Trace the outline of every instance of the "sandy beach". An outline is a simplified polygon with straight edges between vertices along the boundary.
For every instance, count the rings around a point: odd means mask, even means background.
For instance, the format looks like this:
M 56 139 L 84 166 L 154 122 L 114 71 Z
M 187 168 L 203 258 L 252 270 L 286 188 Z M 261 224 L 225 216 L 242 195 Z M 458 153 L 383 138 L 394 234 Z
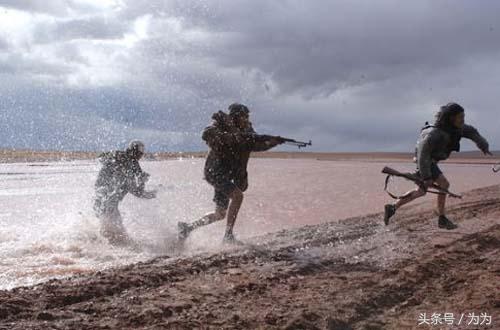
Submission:
M 458 316 L 464 313 L 487 313 L 497 323 L 500 310 L 500 273 L 498 251 L 500 244 L 500 185 L 468 192 L 463 201 L 452 204 L 450 212 L 461 228 L 451 233 L 436 229 L 433 214 L 428 203 L 408 208 L 398 216 L 396 225 L 388 227 L 381 226 L 380 213 L 266 235 L 250 241 L 242 247 L 183 258 L 162 257 L 146 262 L 64 280 L 56 280 L 33 287 L 0 292 L 0 328 L 5 329 L 38 329 L 47 327 L 65 329 L 195 329 L 219 328 L 230 329 L 416 329 L 422 313 L 453 313 Z M 497 329 L 496 325 L 481 327 L 487 329 Z M 453 329 L 466 329 L 465 323 Z
M 390 199 L 383 192 L 383 176 L 379 173 L 384 163 L 409 172 L 415 166 L 404 156 L 373 159 L 358 155 L 356 159 L 342 157 L 323 159 L 313 155 L 265 158 L 255 158 L 250 161 L 250 186 L 235 231 L 245 246 L 231 248 L 221 244 L 224 222 L 218 223 L 194 233 L 182 247 L 175 242 L 176 221 L 192 221 L 212 209 L 212 190 L 202 179 L 203 159 L 190 157 L 159 161 L 143 161 L 143 169 L 152 174 L 150 186 L 159 190 L 158 199 L 148 202 L 126 197 L 121 208 L 127 230 L 141 246 L 141 251 L 114 248 L 98 235 L 98 221 L 91 212 L 93 185 L 99 166 L 94 160 L 77 160 L 58 162 L 7 163 L 0 165 L 0 200 L 2 204 L 0 238 L 1 254 L 0 329 L 37 329 L 44 327 L 67 329 L 255 328 L 326 329 L 416 329 L 419 313 L 487 313 L 498 317 L 500 303 L 498 250 L 500 246 L 500 177 L 490 171 L 491 166 L 474 159 L 448 162 L 441 166 L 452 182 L 453 191 L 465 194 L 463 200 L 450 200 L 450 216 L 461 226 L 453 233 L 438 229 L 433 211 L 434 197 L 430 195 L 401 211 L 391 226 L 383 226 L 381 208 Z

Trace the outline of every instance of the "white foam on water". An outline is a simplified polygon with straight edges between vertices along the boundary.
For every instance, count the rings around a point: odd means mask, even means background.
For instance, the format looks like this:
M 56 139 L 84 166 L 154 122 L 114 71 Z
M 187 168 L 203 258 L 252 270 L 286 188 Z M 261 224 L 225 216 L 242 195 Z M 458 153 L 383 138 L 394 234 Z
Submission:
M 102 269 L 108 267 L 148 259 L 152 253 L 140 253 L 112 247 L 98 234 L 99 223 L 92 213 L 92 189 L 98 167 L 94 164 L 88 164 L 83 168 L 73 166 L 73 163 L 56 163 L 51 166 L 40 168 L 34 168 L 24 164 L 9 164 L 0 166 L 0 202 L 3 207 L 3 212 L 0 216 L 0 289 L 9 289 L 17 286 L 34 284 L 48 279 L 68 276 Z M 31 173 L 38 180 L 30 180 Z M 24 180 L 14 180 L 18 176 L 22 176 Z

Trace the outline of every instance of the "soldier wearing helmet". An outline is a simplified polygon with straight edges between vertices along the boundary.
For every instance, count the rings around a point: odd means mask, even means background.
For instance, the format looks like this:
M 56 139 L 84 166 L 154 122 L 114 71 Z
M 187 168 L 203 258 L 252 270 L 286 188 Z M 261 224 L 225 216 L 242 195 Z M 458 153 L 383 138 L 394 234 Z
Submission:
M 99 160 L 102 165 L 95 184 L 95 193 L 94 210 L 97 216 L 101 221 L 101 233 L 112 245 L 128 245 L 132 242 L 123 225 L 121 215 L 118 209 L 118 205 L 128 193 L 140 198 L 151 199 L 156 197 L 156 191 L 145 191 L 145 184 L 150 176 L 140 168 L 139 161 L 143 156 L 145 152 L 145 145 L 140 141 L 134 140 L 129 143 L 129 145 L 125 151 L 116 151 L 104 153 L 99 156 Z
M 248 187 L 248 178 L 247 167 L 251 152 L 266 151 L 284 142 L 277 137 L 256 134 L 249 119 L 249 110 L 244 104 L 234 103 L 229 106 L 227 114 L 221 111 L 215 113 L 212 117 L 213 123 L 203 131 L 202 139 L 207 143 L 210 150 L 205 163 L 204 174 L 205 179 L 214 189 L 214 195 L 215 211 L 192 223 L 178 222 L 179 240 L 184 241 L 193 230 L 227 218 L 226 229 L 223 240 L 226 243 L 238 243 L 233 234 L 233 229 L 243 201 L 244 193 Z

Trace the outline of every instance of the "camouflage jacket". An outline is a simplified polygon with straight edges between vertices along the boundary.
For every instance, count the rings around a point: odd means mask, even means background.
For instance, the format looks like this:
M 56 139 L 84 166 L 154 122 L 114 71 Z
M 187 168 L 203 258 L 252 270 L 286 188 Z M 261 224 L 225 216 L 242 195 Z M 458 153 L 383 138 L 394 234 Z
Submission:
M 475 142 L 477 146 L 481 151 L 485 152 L 489 151 L 489 145 L 486 139 L 480 135 L 476 128 L 466 124 L 463 129 L 452 132 L 433 126 L 426 126 L 422 131 L 416 147 L 416 154 L 417 166 L 423 178 L 426 179 L 431 177 L 431 165 L 440 161 L 448 159 L 450 155 L 453 151 L 460 151 L 460 138 L 466 138 Z
M 244 131 L 236 129 L 230 129 L 226 128 L 221 125 L 210 125 L 203 132 L 202 139 L 206 142 L 210 149 L 209 153 L 206 160 L 204 172 L 205 178 L 208 182 L 215 185 L 229 181 L 235 183 L 244 192 L 248 187 L 248 179 L 247 166 L 251 152 L 260 151 L 265 151 L 272 148 L 266 143 L 270 137 L 263 135 L 258 135 L 251 127 Z
M 101 154 L 98 159 L 102 165 L 95 184 L 96 198 L 96 203 L 95 208 L 107 207 L 111 205 L 116 206 L 124 198 L 127 193 L 131 193 L 138 197 L 142 197 L 145 191 L 145 184 L 149 175 L 142 170 L 137 160 L 127 155 L 127 153 L 122 151 L 114 151 Z

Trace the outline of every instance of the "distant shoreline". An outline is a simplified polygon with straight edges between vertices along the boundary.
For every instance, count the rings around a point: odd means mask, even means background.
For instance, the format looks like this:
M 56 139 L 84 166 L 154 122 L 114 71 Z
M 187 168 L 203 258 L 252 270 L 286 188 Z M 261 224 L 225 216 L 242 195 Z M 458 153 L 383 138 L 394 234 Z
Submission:
M 322 161 L 355 161 L 378 162 L 382 161 L 395 162 L 411 162 L 413 157 L 413 153 L 393 152 L 287 152 L 262 152 L 251 154 L 255 158 L 290 159 L 314 159 Z M 96 158 L 102 152 L 90 152 L 70 151 L 66 152 L 52 151 L 9 150 L 0 150 L 0 163 L 35 162 L 69 161 L 78 160 L 91 160 Z M 485 157 L 479 152 L 463 152 L 458 154 L 453 154 L 451 158 L 446 162 L 455 163 L 490 164 L 497 163 L 500 159 L 500 152 L 494 152 L 495 157 Z M 204 158 L 208 152 L 160 152 L 146 154 L 145 160 L 167 160 L 183 158 Z

